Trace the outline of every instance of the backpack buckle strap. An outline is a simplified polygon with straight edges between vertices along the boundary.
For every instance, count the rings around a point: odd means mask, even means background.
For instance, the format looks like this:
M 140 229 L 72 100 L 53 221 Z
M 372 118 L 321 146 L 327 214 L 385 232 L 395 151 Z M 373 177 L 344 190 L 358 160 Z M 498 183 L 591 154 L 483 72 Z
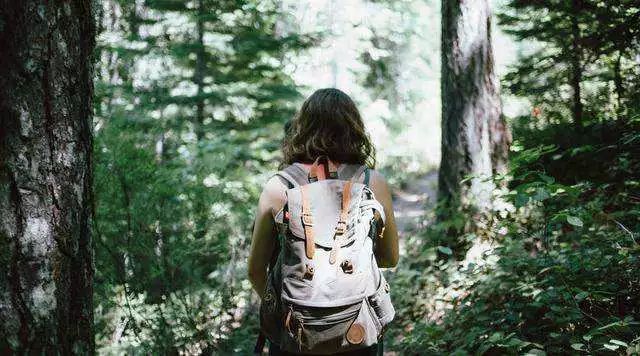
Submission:
M 305 252 L 308 259 L 313 259 L 315 251 L 315 245 L 313 225 L 313 219 L 311 213 L 310 207 L 310 203 L 307 194 L 308 185 L 301 186 L 302 210 L 302 219 L 303 229 L 305 237 Z
M 329 255 L 329 263 L 332 265 L 336 262 L 338 253 L 339 246 L 338 241 L 339 240 L 338 237 L 335 237 L 333 243 L 332 248 Z
M 351 191 L 352 181 L 346 181 L 342 190 L 342 210 L 340 213 L 340 220 L 338 220 L 338 224 L 336 226 L 336 233 L 333 237 L 333 244 L 331 247 L 331 251 L 329 254 L 329 263 L 332 264 L 336 263 L 336 259 L 338 258 L 338 251 L 340 248 L 339 240 L 346 231 L 347 233 L 347 219 L 349 216 L 349 204 L 351 204 Z
M 331 251 L 329 260 L 330 264 L 334 264 L 337 259 L 338 251 L 340 248 L 339 239 L 346 233 L 347 227 L 347 222 L 350 203 L 351 199 L 351 195 L 352 181 L 346 181 L 343 188 L 342 197 L 342 201 L 340 217 L 336 227 L 334 239 Z
M 315 251 L 315 245 L 314 234 L 313 229 L 311 225 L 304 225 L 305 243 L 305 249 L 306 255 L 308 259 L 313 259 Z
M 302 221 L 304 226 L 309 226 L 309 227 L 313 226 L 313 218 L 311 214 L 312 213 L 303 212 L 302 215 Z

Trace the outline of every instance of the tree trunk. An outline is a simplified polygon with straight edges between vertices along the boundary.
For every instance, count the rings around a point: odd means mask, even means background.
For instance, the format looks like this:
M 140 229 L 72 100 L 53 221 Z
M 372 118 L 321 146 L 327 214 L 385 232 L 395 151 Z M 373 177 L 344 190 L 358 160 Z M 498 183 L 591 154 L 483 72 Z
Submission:
M 0 354 L 89 354 L 94 352 L 92 291 L 93 261 L 90 229 L 92 172 L 91 165 L 92 67 L 91 56 L 94 46 L 94 30 L 92 4 L 90 0 L 60 1 L 26 0 L 16 1 L 2 0 L 0 7 L 0 161 L 0 287 Z
M 203 137 L 204 137 L 204 98 L 203 100 L 204 86 L 205 56 L 204 41 L 204 22 L 203 17 L 205 13 L 204 5 L 202 0 L 198 0 L 198 4 L 196 24 L 197 32 L 197 43 L 196 63 L 193 80 L 195 85 L 197 86 L 196 111 L 195 129 L 198 145 L 200 145 Z
M 203 177 L 201 173 L 203 166 L 203 161 L 204 157 L 202 144 L 205 135 L 204 122 L 204 110 L 205 104 L 203 96 L 204 94 L 205 57 L 204 36 L 204 18 L 205 10 L 203 0 L 198 0 L 196 24 L 197 35 L 196 64 L 194 72 L 193 81 L 197 87 L 195 129 L 197 141 L 196 144 L 196 159 L 194 163 L 195 173 L 197 180 L 198 187 L 202 186 Z M 195 231 L 194 232 L 195 237 L 199 239 L 203 238 L 206 234 L 208 218 L 207 207 L 204 196 L 197 194 L 194 198 Z
M 617 107 L 616 108 L 617 118 L 625 118 L 625 108 L 623 99 L 625 95 L 624 80 L 622 74 L 622 68 L 621 63 L 623 55 L 622 51 L 618 50 L 613 70 L 614 72 L 614 81 L 616 96 Z
M 480 213 L 488 212 L 492 204 L 491 194 L 495 185 L 488 179 L 492 174 L 506 172 L 508 148 L 511 140 L 510 133 L 502 116 L 498 82 L 495 74 L 491 38 L 491 11 L 487 0 L 470 1 L 452 0 L 442 0 L 442 64 L 441 71 L 442 111 L 442 156 L 439 177 L 439 197 L 447 208 L 440 216 L 441 221 L 449 216 L 450 209 L 456 209 L 462 206 L 471 208 Z M 469 175 L 474 178 L 465 180 Z
M 573 105 L 572 110 L 573 122 L 577 129 L 581 129 L 583 118 L 583 106 L 581 100 L 581 86 L 583 71 L 581 57 L 581 49 L 580 42 L 581 38 L 577 15 L 582 10 L 578 0 L 573 0 L 574 13 L 575 15 L 571 17 L 572 37 L 571 77 L 570 81 L 573 91 Z

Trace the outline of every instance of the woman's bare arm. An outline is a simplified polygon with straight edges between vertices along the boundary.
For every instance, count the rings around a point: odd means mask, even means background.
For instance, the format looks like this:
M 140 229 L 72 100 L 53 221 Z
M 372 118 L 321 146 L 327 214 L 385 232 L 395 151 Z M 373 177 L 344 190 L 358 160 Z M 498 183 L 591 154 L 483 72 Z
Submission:
M 370 186 L 376 198 L 383 206 L 386 219 L 385 228 L 382 239 L 377 241 L 374 253 L 379 267 L 386 268 L 394 267 L 397 265 L 399 258 L 398 233 L 394 215 L 391 193 L 388 184 L 382 175 L 376 171 L 372 170 L 371 173 Z
M 248 263 L 248 277 L 254 290 L 262 297 L 265 290 L 268 265 L 275 247 L 276 237 L 274 233 L 275 224 L 274 217 L 278 210 L 284 205 L 285 197 L 285 186 L 279 178 L 274 177 L 267 182 L 260 197 L 255 219 L 250 252 Z

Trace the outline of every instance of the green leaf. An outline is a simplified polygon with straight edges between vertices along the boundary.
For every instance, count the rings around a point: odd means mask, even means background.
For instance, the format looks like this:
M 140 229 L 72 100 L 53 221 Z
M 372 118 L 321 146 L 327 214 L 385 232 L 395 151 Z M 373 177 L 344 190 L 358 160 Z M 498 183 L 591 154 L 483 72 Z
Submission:
M 569 224 L 579 227 L 583 227 L 583 223 L 581 219 L 577 217 L 573 216 L 567 216 L 566 219 Z
M 628 347 L 628 344 L 626 342 L 619 340 L 615 339 L 611 339 L 609 342 L 612 344 L 614 344 L 619 345 L 624 347 Z
M 491 343 L 484 343 L 478 348 L 477 353 L 480 355 L 484 354 L 487 351 L 493 346 Z
M 548 199 L 550 196 L 549 192 L 546 189 L 542 188 L 536 188 L 535 194 L 533 195 L 532 199 L 535 201 L 542 201 Z
M 452 255 L 453 252 L 452 252 L 451 248 L 444 246 L 438 246 L 438 251 L 439 251 L 444 254 L 448 255 Z
M 538 173 L 539 176 L 545 183 L 550 184 L 554 183 L 555 182 L 555 178 L 549 176 L 541 173 Z
M 529 202 L 530 197 L 528 195 L 519 192 L 516 196 L 514 202 L 517 208 L 524 206 Z
M 618 345 L 609 344 L 605 343 L 603 346 L 608 349 L 612 350 L 616 351 L 619 347 Z
M 585 299 L 589 294 L 589 292 L 583 291 L 575 295 L 576 302 L 577 301 L 581 301 Z
M 585 345 L 581 343 L 575 343 L 571 345 L 572 348 L 579 351 L 583 351 Z
M 598 330 L 605 330 L 611 328 L 611 327 L 620 326 L 622 325 L 622 323 L 621 321 L 617 321 L 598 328 Z

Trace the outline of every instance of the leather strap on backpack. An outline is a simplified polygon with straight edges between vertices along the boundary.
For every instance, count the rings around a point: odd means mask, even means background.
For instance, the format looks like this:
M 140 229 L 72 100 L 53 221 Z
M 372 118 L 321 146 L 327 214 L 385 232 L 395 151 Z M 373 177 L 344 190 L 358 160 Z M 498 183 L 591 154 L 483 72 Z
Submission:
M 307 258 L 312 259 L 314 255 L 315 251 L 315 245 L 313 225 L 313 218 L 311 212 L 309 199 L 307 189 L 308 191 L 308 185 L 304 185 L 300 187 L 301 191 L 302 205 L 302 223 L 304 231 L 305 239 L 305 250 Z
M 350 180 L 345 183 L 343 188 L 342 197 L 341 211 L 338 223 L 336 226 L 336 233 L 335 233 L 329 260 L 330 264 L 334 264 L 336 262 L 339 248 L 340 248 L 339 243 L 342 236 L 346 231 L 349 208 L 350 204 L 351 196 L 352 181 Z
M 351 197 L 351 193 L 352 181 L 350 180 L 345 183 L 343 188 L 342 199 L 341 211 L 340 218 L 338 224 L 336 228 L 336 233 L 342 235 L 346 230 L 346 225 Z

